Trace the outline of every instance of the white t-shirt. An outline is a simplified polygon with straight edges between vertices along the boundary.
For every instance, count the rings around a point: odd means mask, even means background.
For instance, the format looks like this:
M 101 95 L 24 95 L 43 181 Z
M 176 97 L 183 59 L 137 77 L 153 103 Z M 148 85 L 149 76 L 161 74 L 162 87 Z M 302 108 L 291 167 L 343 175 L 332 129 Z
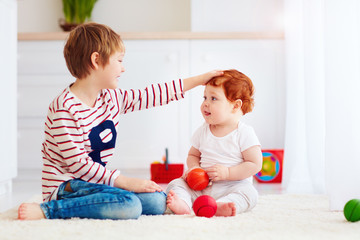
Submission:
M 237 165 L 243 161 L 243 157 L 242 152 L 249 148 L 253 146 L 260 145 L 260 143 L 257 137 L 253 128 L 249 126 L 242 122 L 238 122 L 238 128 L 230 133 L 223 137 L 217 137 L 212 134 L 209 127 L 209 124 L 205 123 L 197 129 L 192 138 L 191 143 L 194 148 L 198 149 L 201 153 L 200 166 L 205 169 L 214 165 L 217 164 L 223 165 L 227 167 L 231 167 Z M 251 180 L 252 176 L 248 179 Z

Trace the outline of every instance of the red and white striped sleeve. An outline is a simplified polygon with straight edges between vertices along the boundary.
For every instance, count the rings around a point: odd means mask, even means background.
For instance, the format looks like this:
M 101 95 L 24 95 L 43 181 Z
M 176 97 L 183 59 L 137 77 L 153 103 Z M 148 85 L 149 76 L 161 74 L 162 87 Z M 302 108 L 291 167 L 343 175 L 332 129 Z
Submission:
M 142 90 L 119 90 L 119 94 L 118 96 L 120 104 L 119 108 L 121 113 L 125 113 L 135 111 L 142 110 L 154 107 L 159 106 L 165 105 L 173 101 L 183 99 L 184 97 L 183 82 L 180 78 L 179 80 L 174 80 L 170 82 L 165 83 L 153 84 L 149 86 Z

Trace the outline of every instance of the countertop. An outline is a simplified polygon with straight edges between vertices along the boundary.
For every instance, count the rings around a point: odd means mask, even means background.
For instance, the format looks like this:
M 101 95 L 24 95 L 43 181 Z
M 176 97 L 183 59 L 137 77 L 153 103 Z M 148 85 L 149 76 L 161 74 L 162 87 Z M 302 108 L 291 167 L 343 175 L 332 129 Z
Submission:
M 284 32 L 119 32 L 122 39 L 127 40 L 145 40 L 180 39 L 284 39 Z M 64 40 L 68 37 L 68 32 L 23 32 L 18 34 L 18 41 L 39 41 Z

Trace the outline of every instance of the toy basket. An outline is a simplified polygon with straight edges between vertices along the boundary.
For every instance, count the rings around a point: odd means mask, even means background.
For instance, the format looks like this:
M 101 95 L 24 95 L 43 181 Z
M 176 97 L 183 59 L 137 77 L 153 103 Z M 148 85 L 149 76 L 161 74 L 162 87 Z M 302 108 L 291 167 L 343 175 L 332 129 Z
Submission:
M 184 164 L 167 164 L 168 168 L 166 170 L 166 164 L 154 163 L 152 164 L 151 165 L 151 180 L 157 183 L 168 183 L 174 179 L 182 176 L 184 169 Z

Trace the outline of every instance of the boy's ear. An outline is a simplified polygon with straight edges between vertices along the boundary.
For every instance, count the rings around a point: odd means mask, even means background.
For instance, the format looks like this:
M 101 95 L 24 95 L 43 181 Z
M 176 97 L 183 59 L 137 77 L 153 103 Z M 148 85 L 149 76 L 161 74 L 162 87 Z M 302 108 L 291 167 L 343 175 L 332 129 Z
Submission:
M 237 99 L 235 102 L 234 106 L 234 110 L 241 110 L 242 104 L 242 100 L 241 99 Z
M 98 52 L 94 52 L 91 54 L 91 58 L 92 68 L 96 70 L 97 69 L 99 68 L 99 54 Z

